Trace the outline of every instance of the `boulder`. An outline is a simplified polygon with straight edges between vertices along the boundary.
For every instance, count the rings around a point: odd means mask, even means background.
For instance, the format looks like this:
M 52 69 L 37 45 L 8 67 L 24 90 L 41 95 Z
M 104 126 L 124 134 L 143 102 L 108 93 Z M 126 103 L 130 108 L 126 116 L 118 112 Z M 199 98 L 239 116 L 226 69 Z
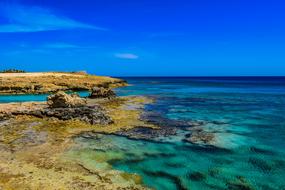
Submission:
M 89 98 L 95 99 L 96 98 L 106 98 L 110 99 L 115 97 L 116 95 L 114 91 L 109 88 L 99 87 L 94 87 L 92 90 L 91 94 L 90 94 Z
M 58 92 L 52 95 L 48 96 L 47 100 L 47 104 L 52 108 L 73 108 L 86 106 L 87 102 L 86 99 L 82 98 L 80 98 L 77 94 L 73 94 L 69 95 L 62 91 L 58 91 Z

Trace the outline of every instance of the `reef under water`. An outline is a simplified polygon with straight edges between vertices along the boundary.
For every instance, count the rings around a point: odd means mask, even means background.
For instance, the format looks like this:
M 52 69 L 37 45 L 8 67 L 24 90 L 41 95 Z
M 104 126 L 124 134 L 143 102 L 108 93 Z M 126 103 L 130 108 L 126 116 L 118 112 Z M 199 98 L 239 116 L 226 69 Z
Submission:
M 140 120 L 147 123 L 153 127 L 146 127 L 143 123 L 137 122 L 134 127 L 129 127 L 130 123 L 123 121 L 119 124 L 124 127 L 119 130 L 111 130 L 107 133 L 105 129 L 85 132 L 72 136 L 74 144 L 66 150 L 62 156 L 64 160 L 75 160 L 90 170 L 108 171 L 112 169 L 123 172 L 119 175 L 127 180 L 131 180 L 133 184 L 142 184 L 146 187 L 162 190 L 166 189 L 217 190 L 282 190 L 285 186 L 285 91 L 285 78 L 125 78 L 132 85 L 115 90 L 120 96 L 139 95 L 149 97 L 153 100 L 143 107 L 144 111 L 140 116 Z M 124 107 L 128 110 L 136 110 L 138 105 L 129 104 Z M 116 183 L 124 183 L 125 181 L 120 177 Z M 114 114 L 119 118 L 122 116 Z

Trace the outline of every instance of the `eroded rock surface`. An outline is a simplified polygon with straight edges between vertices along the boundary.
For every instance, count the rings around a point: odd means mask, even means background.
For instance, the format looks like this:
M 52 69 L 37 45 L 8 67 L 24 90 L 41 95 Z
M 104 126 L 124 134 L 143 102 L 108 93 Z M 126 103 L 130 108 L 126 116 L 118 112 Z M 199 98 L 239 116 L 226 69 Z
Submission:
M 86 99 L 82 98 L 80 98 L 77 94 L 73 94 L 69 95 L 62 91 L 60 91 L 52 95 L 48 96 L 47 100 L 47 104 L 52 108 L 71 108 L 82 107 L 86 106 L 87 102 Z
M 114 91 L 109 88 L 99 87 L 94 87 L 92 90 L 91 94 L 90 94 L 89 98 L 95 99 L 96 98 L 106 98 L 110 99 L 116 97 L 116 95 Z
M 63 189 L 61 190 L 80 189 L 100 189 L 104 190 L 121 189 L 148 189 L 143 186 L 140 176 L 119 171 L 113 169 L 106 158 L 100 156 L 89 150 L 87 152 L 81 147 L 74 143 L 74 137 L 78 136 L 84 132 L 113 133 L 117 131 L 130 129 L 139 126 L 145 126 L 154 127 L 144 123 L 139 118 L 142 110 L 134 109 L 125 109 L 128 107 L 142 107 L 145 103 L 149 102 L 146 98 L 140 97 L 121 97 L 110 100 L 104 99 L 98 101 L 95 99 L 89 100 L 88 106 L 76 108 L 49 108 L 47 104 L 43 102 L 35 102 L 4 104 L 0 104 L 0 115 L 10 113 L 15 117 L 4 121 L 0 121 L 0 189 L 7 189 L 20 190 L 25 189 L 38 190 Z M 102 107 L 114 122 L 105 127 L 99 127 L 102 125 L 91 125 L 85 122 L 81 122 L 77 120 L 42 119 L 38 117 L 26 116 L 26 113 L 42 114 L 42 110 L 48 110 L 57 114 L 61 114 L 62 110 L 72 110 L 97 109 L 97 106 Z M 16 111 L 21 114 L 15 115 Z
M 98 124 L 102 124 L 104 125 L 109 124 L 113 122 L 111 118 L 106 114 L 104 109 L 100 106 L 95 104 L 87 106 L 86 99 L 80 97 L 76 95 L 69 95 L 63 92 L 57 92 L 57 93 L 48 97 L 47 106 L 35 104 L 35 106 L 29 105 L 31 106 L 23 106 L 20 110 L 20 108 L 16 109 L 12 109 L 9 111 L 5 111 L 0 112 L 0 120 L 8 119 L 17 116 L 21 115 L 34 116 L 40 118 L 56 118 L 60 120 L 77 120 L 81 121 L 86 122 L 92 125 Z
M 93 87 L 98 86 L 102 86 L 110 88 L 116 87 L 123 86 L 127 85 L 126 81 L 119 79 L 108 77 L 91 75 L 84 73 L 80 72 L 74 73 L 52 72 L 36 72 L 34 73 L 0 73 L 0 94 L 38 94 L 55 92 L 60 90 L 63 91 L 78 91 L 82 90 L 91 91 Z

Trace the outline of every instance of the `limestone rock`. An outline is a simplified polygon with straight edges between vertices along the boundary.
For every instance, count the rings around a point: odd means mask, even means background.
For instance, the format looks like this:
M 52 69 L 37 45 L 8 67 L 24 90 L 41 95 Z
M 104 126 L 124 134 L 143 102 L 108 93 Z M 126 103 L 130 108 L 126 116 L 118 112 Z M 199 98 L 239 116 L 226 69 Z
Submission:
M 32 109 L 14 110 L 10 112 L 4 113 L 0 113 L 0 124 L 2 120 L 7 120 L 11 118 L 13 118 L 20 115 L 25 115 L 32 116 L 40 118 L 56 118 L 60 120 L 77 120 L 82 121 L 88 123 L 92 125 L 99 124 L 106 125 L 112 123 L 113 123 L 112 119 L 106 114 L 104 109 L 101 106 L 97 105 L 92 105 L 94 106 L 71 107 L 62 107 L 58 108 L 48 107 L 38 108 Z
M 67 108 L 58 108 L 46 109 L 42 110 L 39 112 L 30 112 L 30 114 L 39 117 L 49 117 L 47 118 L 53 117 L 57 118 L 61 120 L 70 120 L 74 119 L 82 121 L 93 125 L 96 124 L 105 124 L 103 125 L 109 124 L 113 122 L 109 116 L 105 114 L 105 111 L 99 106 L 94 106 L 90 107 L 84 106 L 85 107 Z
M 99 98 L 106 98 L 110 99 L 115 97 L 116 95 L 114 91 L 109 88 L 99 87 L 94 87 L 92 90 L 91 94 L 90 94 L 89 98 L 94 98 L 92 99 Z
M 69 95 L 62 91 L 60 91 L 52 95 L 48 96 L 47 100 L 47 104 L 52 108 L 70 108 L 81 107 L 86 106 L 87 102 L 86 103 L 86 99 L 80 98 L 78 95 L 74 94 Z

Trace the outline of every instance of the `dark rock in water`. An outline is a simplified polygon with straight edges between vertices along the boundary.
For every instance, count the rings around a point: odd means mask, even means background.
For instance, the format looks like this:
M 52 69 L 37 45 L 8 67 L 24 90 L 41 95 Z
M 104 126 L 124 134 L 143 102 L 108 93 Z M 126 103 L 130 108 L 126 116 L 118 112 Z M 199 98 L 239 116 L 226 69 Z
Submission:
M 255 158 L 250 158 L 249 160 L 249 164 L 250 163 L 255 167 L 265 173 L 269 173 L 273 168 L 274 167 L 267 162 L 261 159 Z
M 191 172 L 193 173 L 187 174 L 187 176 L 190 180 L 197 181 L 201 181 L 206 179 L 206 175 L 200 172 Z
M 215 178 L 219 176 L 218 175 L 220 174 L 220 172 L 219 168 L 209 168 L 208 172 L 210 176 Z
M 275 168 L 285 168 L 285 160 L 281 160 L 277 159 L 279 160 L 273 160 L 273 163 L 275 164 L 273 164 Z
M 213 121 L 210 123 L 217 125 L 224 125 L 229 123 L 222 121 L 221 121 Z
M 276 153 L 270 150 L 265 149 L 256 147 L 251 146 L 253 147 L 250 147 L 250 151 L 257 154 L 262 154 L 271 155 L 272 156 L 276 154 Z
M 164 153 L 144 153 L 143 155 L 148 158 L 161 158 L 166 157 L 169 158 L 174 157 L 177 155 L 174 153 L 170 153 L 166 152 Z
M 169 119 L 158 113 L 152 112 L 145 112 L 141 115 L 140 119 L 147 122 L 161 127 L 162 128 L 168 127 L 171 128 L 182 128 L 180 129 L 186 128 L 192 126 L 186 121 L 185 121 Z
M 255 190 L 249 186 L 243 184 L 235 183 L 229 183 L 227 184 L 228 188 L 226 189 L 231 190 Z
M 180 129 L 184 130 L 188 130 L 191 128 L 195 128 L 192 126 L 199 126 L 204 124 L 204 122 L 202 121 L 193 122 L 186 121 L 174 120 L 164 117 L 160 114 L 155 112 L 144 112 L 140 117 L 140 119 L 150 124 L 152 124 L 160 127 L 155 129 L 147 127 L 141 127 L 139 126 L 135 128 L 125 131 L 126 130 L 122 131 L 116 132 L 117 135 L 125 136 L 129 138 L 136 139 L 155 140 L 155 138 L 172 136 L 177 134 L 177 130 Z
M 190 134 L 186 134 L 184 140 L 185 142 L 189 142 L 195 144 L 203 144 L 207 145 L 212 144 L 211 141 L 212 143 L 215 139 L 215 138 L 214 134 L 208 132 L 202 131 L 195 131 Z
M 187 125 L 183 122 L 172 120 L 162 117 L 161 115 L 153 112 L 144 112 L 140 117 L 140 119 L 146 122 L 160 127 L 155 129 L 147 127 L 139 126 L 135 128 L 128 130 L 127 130 L 116 132 L 117 135 L 119 135 L 134 139 L 155 140 L 155 138 L 171 136 L 172 135 L 176 135 L 177 129 L 179 127 L 183 127 Z
M 134 139 L 140 139 L 151 140 L 158 137 L 163 136 L 167 136 L 174 135 L 176 134 L 176 130 L 175 128 L 171 128 L 167 127 L 158 129 L 154 129 L 147 127 L 138 127 L 125 131 L 121 131 L 114 133 L 117 135 L 123 136 Z
M 237 176 L 237 179 L 236 180 L 227 182 L 227 184 L 226 184 L 228 188 L 226 189 L 231 190 L 252 190 L 256 189 L 252 187 L 246 179 L 247 178 L 245 178 L 242 176 Z
M 166 162 L 164 165 L 168 167 L 175 168 L 182 168 L 187 167 L 185 165 L 181 163 L 171 162 Z
M 207 122 L 205 121 L 190 121 L 186 122 L 189 123 L 187 124 L 193 127 L 201 126 L 207 124 Z
M 163 171 L 153 171 L 143 170 L 143 171 L 145 174 L 155 178 L 156 177 L 163 178 L 167 179 L 171 181 L 176 185 L 176 189 L 179 190 L 187 190 L 188 188 L 183 184 L 182 180 L 178 177 Z
M 62 91 L 60 91 L 52 95 L 48 96 L 47 100 L 47 104 L 52 108 L 67 108 L 82 107 L 86 105 L 87 103 L 86 99 L 80 98 L 78 95 L 74 94 L 69 95 Z
M 99 87 L 94 87 L 92 90 L 91 94 L 90 94 L 89 98 L 95 99 L 96 98 L 108 98 L 108 99 L 116 97 L 116 95 L 114 91 L 109 88 Z

